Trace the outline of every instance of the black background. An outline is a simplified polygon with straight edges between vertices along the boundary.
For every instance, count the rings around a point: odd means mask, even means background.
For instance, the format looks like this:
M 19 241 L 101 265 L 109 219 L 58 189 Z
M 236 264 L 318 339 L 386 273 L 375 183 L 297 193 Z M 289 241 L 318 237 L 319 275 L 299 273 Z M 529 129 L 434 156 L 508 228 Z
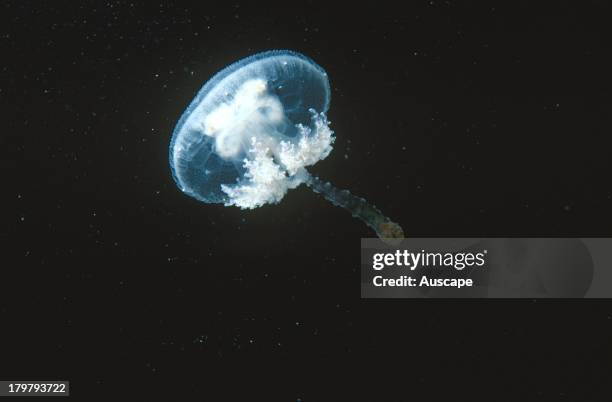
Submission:
M 0 378 L 5 379 L 68 379 L 76 401 L 124 394 L 180 395 L 183 400 L 237 400 L 237 393 L 259 400 L 311 401 L 332 400 L 557 400 L 608 401 L 611 356 L 612 306 L 609 301 L 381 301 L 359 300 L 359 238 L 373 235 L 364 225 L 302 186 L 290 192 L 280 204 L 247 211 L 200 203 L 183 195 L 172 182 L 167 160 L 169 138 L 178 117 L 204 82 L 227 64 L 262 50 L 287 48 L 306 53 L 329 72 L 333 91 L 329 118 L 338 137 L 332 154 L 311 171 L 369 200 L 402 225 L 408 236 L 610 236 L 612 192 L 608 139 L 612 129 L 610 11 L 607 2 L 428 2 L 353 4 L 302 2 L 280 4 L 210 2 L 48 2 L 3 1 L 0 11 L 0 111 L 2 118 L 3 217 L 0 232 L 3 253 L 0 286 Z

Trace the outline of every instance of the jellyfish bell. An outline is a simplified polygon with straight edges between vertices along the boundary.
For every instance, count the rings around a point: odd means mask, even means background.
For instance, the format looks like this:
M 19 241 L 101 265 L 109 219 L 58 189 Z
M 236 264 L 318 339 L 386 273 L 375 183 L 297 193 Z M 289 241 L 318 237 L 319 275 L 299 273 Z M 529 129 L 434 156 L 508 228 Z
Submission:
M 341 191 L 309 174 L 306 168 L 327 157 L 331 153 L 334 136 L 326 116 L 330 101 L 330 86 L 326 71 L 305 55 L 289 50 L 273 50 L 250 56 L 231 65 L 214 76 L 203 86 L 181 117 L 174 130 L 170 144 L 169 161 L 174 180 L 183 192 L 203 202 L 250 209 L 279 202 L 290 189 L 305 184 L 334 204 L 343 207 L 372 227 L 380 237 L 400 238 L 404 236 L 400 228 L 362 198 L 351 195 L 347 190 Z
M 300 169 L 327 156 L 331 150 L 333 136 L 324 114 L 328 110 L 330 99 L 330 86 L 326 72 L 311 59 L 296 52 L 285 50 L 275 50 L 260 53 L 237 62 L 224 69 L 208 81 L 198 93 L 181 117 L 172 135 L 169 159 L 174 180 L 185 193 L 201 201 L 209 203 L 221 203 L 249 208 L 280 201 L 284 187 L 291 188 L 303 182 L 305 175 Z M 279 188 L 253 188 L 254 180 L 263 178 L 261 173 L 272 174 L 264 184 L 269 187 L 274 184 Z M 304 149 L 300 151 L 300 140 Z M 258 167 L 264 172 L 256 172 Z

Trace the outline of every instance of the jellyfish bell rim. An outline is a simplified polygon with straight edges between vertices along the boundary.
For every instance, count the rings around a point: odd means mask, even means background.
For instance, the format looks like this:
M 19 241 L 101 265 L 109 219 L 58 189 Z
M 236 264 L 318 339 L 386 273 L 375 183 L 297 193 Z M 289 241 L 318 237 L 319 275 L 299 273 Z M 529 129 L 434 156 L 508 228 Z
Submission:
M 179 119 L 173 130 L 169 146 L 169 157 L 168 159 L 173 179 L 181 191 L 203 202 L 211 203 L 195 192 L 185 187 L 177 172 L 175 160 L 176 143 L 181 136 L 184 127 L 188 119 L 194 112 L 207 98 L 211 91 L 219 85 L 222 81 L 257 62 L 274 57 L 292 57 L 300 60 L 313 68 L 325 78 L 322 82 L 324 87 L 324 102 L 322 108 L 319 112 L 324 113 L 328 111 L 331 98 L 331 88 L 327 72 L 311 58 L 303 54 L 296 51 L 285 49 L 277 49 L 260 52 L 238 60 L 232 63 L 216 73 L 203 85 L 189 104 Z

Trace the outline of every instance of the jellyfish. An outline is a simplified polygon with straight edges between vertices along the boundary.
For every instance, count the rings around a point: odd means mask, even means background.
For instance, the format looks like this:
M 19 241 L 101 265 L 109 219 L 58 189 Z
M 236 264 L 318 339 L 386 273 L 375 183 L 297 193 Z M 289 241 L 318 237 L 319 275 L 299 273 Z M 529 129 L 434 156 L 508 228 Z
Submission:
M 336 206 L 344 208 L 371 227 L 379 237 L 392 239 L 404 237 L 402 229 L 365 200 L 345 190 L 341 190 L 309 173 L 306 168 L 326 158 L 331 152 L 335 137 L 326 116 L 330 102 L 330 85 L 326 71 L 305 55 L 290 50 L 273 50 L 256 54 L 236 62 L 217 73 L 204 85 L 182 115 L 173 132 L 169 149 L 169 162 L 173 177 L 179 189 L 188 195 L 204 203 L 220 203 L 245 209 L 251 209 L 280 202 L 288 191 L 304 184 Z

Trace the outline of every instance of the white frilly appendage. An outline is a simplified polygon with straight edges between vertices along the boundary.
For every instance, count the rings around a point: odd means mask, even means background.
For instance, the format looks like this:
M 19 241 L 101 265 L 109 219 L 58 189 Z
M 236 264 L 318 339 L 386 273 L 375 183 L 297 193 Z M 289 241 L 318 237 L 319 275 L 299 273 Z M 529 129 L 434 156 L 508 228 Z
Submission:
M 245 209 L 257 208 L 267 203 L 278 203 L 284 196 L 289 189 L 293 189 L 308 180 L 309 174 L 304 168 L 313 164 L 327 157 L 331 151 L 334 138 L 333 133 L 324 114 L 312 110 L 313 129 L 306 126 L 297 125 L 298 135 L 293 138 L 287 138 L 277 141 L 275 137 L 252 136 L 250 140 L 250 148 L 247 153 L 247 157 L 243 161 L 243 165 L 246 171 L 243 177 L 234 185 L 222 185 L 222 190 L 229 196 L 225 205 L 233 205 Z

